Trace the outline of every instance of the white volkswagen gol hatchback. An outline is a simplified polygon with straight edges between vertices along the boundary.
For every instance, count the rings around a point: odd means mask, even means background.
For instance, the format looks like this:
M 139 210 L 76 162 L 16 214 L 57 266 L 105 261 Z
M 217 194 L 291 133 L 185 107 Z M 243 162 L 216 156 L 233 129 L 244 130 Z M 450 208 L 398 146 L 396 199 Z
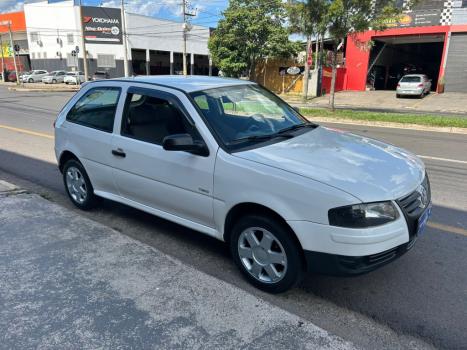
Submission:
M 98 196 L 129 205 L 225 241 L 229 244 L 234 261 L 248 280 L 256 286 L 269 292 L 281 292 L 293 286 L 306 270 L 337 274 L 356 274 L 366 272 L 393 260 L 411 248 L 424 227 L 431 212 L 430 187 L 423 163 L 413 154 L 388 144 L 310 123 L 282 100 L 256 84 L 238 80 L 208 77 L 159 76 L 100 81 L 86 84 L 61 111 L 55 125 L 55 151 L 69 197 L 78 208 L 87 209 L 94 205 Z

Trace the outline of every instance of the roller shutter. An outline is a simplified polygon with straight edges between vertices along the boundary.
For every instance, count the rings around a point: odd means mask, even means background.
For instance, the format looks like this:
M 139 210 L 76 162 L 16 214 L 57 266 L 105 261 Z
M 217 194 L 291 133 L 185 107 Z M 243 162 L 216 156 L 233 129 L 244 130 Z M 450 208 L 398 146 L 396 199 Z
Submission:
M 452 33 L 449 45 L 445 74 L 445 92 L 467 92 L 467 33 Z

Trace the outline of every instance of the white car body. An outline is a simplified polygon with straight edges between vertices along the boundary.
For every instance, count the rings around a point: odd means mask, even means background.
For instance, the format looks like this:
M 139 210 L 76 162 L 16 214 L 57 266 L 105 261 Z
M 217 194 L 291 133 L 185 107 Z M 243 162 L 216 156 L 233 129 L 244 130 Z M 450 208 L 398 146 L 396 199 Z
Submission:
M 53 71 L 49 73 L 49 74 L 42 78 L 42 82 L 46 84 L 50 84 L 63 83 L 66 72 L 64 71 Z
M 96 195 L 134 207 L 220 239 L 226 240 L 226 219 L 233 208 L 244 203 L 252 203 L 266 207 L 278 214 L 292 229 L 304 251 L 350 257 L 361 257 L 375 255 L 395 249 L 410 249 L 414 236 L 397 201 L 417 190 L 426 179 L 424 163 L 413 154 L 397 147 L 374 140 L 321 126 L 295 137 L 261 147 L 231 153 L 221 147 L 187 94 L 197 90 L 252 83 L 233 79 L 196 77 L 137 77 L 132 79 L 99 81 L 85 85 L 63 109 L 57 119 L 55 129 L 55 151 L 60 165 L 65 153 L 70 152 L 78 158 L 88 173 Z M 124 109 L 126 92 L 130 88 L 147 88 L 169 94 L 180 101 L 209 149 L 209 156 L 200 156 L 185 152 L 168 152 L 161 146 L 140 141 L 121 135 L 122 113 Z M 99 86 L 122 88 L 112 134 L 66 121 L 67 114 L 79 98 L 88 91 Z M 399 217 L 390 223 L 374 227 L 354 229 L 329 225 L 328 209 L 356 204 L 391 200 L 399 212 Z M 126 158 L 113 157 L 112 150 L 125 150 Z
M 82 83 L 85 81 L 85 77 L 83 72 L 67 72 L 64 78 L 64 83 L 67 84 L 72 84 L 77 85 Z
M 24 75 L 22 77 L 23 82 L 28 83 L 32 83 L 41 82 L 43 77 L 47 76 L 49 73 L 45 70 L 33 70 L 30 74 Z
M 402 77 L 397 86 L 396 91 L 396 96 L 417 96 L 422 97 L 427 94 L 431 91 L 431 81 L 426 75 L 422 74 L 410 74 Z

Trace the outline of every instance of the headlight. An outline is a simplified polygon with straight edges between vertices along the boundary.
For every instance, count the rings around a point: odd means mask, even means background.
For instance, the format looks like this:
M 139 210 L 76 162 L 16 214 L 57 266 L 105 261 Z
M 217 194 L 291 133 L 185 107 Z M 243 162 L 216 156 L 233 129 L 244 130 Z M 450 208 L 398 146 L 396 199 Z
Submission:
M 395 207 L 392 202 L 389 201 L 385 202 L 380 202 L 359 204 L 341 207 L 330 209 L 328 213 L 329 221 L 330 225 L 351 228 L 363 228 L 381 225 L 396 220 L 399 216 L 398 211 Z

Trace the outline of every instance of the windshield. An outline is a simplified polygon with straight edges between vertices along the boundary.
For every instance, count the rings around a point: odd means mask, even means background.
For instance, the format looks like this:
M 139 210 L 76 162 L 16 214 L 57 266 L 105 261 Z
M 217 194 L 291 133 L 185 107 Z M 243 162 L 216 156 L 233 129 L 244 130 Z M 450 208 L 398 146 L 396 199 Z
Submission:
M 401 79 L 401 82 L 413 83 L 417 83 L 421 81 L 421 78 L 418 76 L 406 76 Z
M 212 89 L 192 93 L 191 95 L 204 116 L 206 121 L 221 139 L 225 145 L 229 146 L 238 144 L 264 141 L 277 137 L 293 137 L 293 135 L 285 135 L 286 131 L 292 130 L 313 125 L 303 118 L 292 108 L 273 94 L 257 85 L 243 85 Z

